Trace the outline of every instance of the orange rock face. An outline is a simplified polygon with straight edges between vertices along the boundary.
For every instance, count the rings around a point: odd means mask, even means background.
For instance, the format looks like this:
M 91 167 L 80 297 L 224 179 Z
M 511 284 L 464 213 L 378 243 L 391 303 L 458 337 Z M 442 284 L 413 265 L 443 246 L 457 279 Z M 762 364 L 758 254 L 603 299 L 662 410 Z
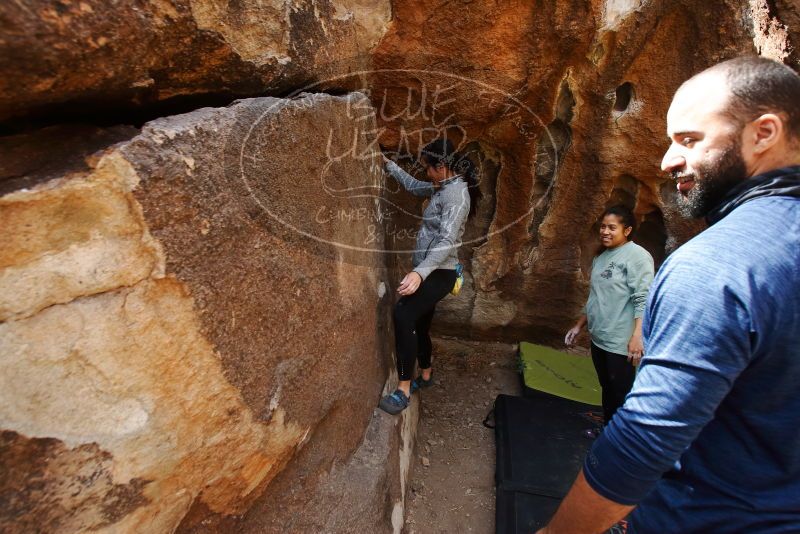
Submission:
M 65 112 L 74 117 L 96 113 L 99 107 L 112 114 L 119 108 L 150 104 L 176 97 L 207 94 L 228 95 L 253 95 L 284 92 L 325 75 L 331 63 L 342 62 L 357 69 L 380 38 L 391 16 L 388 1 L 364 3 L 358 0 L 297 1 L 290 5 L 278 0 L 248 0 L 232 3 L 215 0 L 164 0 L 153 2 L 127 0 L 111 3 L 100 0 L 4 2 L 0 9 L 0 120 L 32 112 Z M 52 106 L 69 102 L 68 109 Z
M 673 93 L 686 78 L 721 59 L 759 51 L 791 62 L 792 32 L 776 17 L 784 13 L 787 21 L 798 12 L 786 2 L 776 14 L 758 2 L 643 2 L 612 1 L 541 3 L 519 2 L 469 2 L 458 8 L 414 1 L 395 3 L 394 24 L 375 52 L 372 94 L 380 118 L 382 144 L 405 155 L 438 135 L 449 135 L 481 169 L 483 200 L 478 215 L 468 227 L 462 256 L 467 270 L 467 283 L 457 299 L 448 298 L 439 306 L 438 331 L 457 336 L 517 341 L 523 338 L 557 345 L 578 315 L 587 295 L 586 274 L 597 246 L 596 221 L 605 207 L 620 202 L 634 208 L 640 227 L 634 238 L 651 252 L 659 264 L 668 253 L 700 229 L 698 223 L 682 220 L 673 212 L 673 186 L 658 168 L 667 143 L 665 117 Z

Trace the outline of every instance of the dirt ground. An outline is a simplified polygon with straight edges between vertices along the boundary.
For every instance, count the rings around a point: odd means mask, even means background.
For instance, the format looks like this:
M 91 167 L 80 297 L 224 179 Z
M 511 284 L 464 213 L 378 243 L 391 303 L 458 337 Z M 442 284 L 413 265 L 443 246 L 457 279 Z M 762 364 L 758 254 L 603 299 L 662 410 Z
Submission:
M 520 395 L 520 379 L 517 370 L 517 346 L 508 344 L 467 342 L 450 339 L 434 338 L 433 385 L 421 391 L 419 399 L 422 409 L 418 430 L 415 460 L 411 473 L 409 499 L 404 533 L 409 534 L 471 533 L 490 534 L 495 532 L 495 446 L 494 431 L 483 426 L 483 421 L 498 394 Z

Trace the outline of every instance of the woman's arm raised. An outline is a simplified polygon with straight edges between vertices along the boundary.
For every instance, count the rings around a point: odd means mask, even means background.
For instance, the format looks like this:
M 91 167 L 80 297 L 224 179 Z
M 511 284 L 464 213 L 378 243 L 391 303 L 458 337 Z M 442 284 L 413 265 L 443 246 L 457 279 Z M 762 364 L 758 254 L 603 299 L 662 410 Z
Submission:
M 434 192 L 434 187 L 432 183 L 418 180 L 414 178 L 403 170 L 394 162 L 388 159 L 384 156 L 385 167 L 388 174 L 389 174 L 402 185 L 404 189 L 415 196 L 430 197 Z

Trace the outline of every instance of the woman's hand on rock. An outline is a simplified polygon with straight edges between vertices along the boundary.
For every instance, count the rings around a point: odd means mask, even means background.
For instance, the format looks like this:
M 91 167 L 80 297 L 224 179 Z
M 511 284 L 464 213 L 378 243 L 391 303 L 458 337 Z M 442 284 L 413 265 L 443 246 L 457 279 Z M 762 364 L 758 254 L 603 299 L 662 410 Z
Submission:
M 406 274 L 397 290 L 400 295 L 405 296 L 410 295 L 416 292 L 422 282 L 421 274 L 413 271 L 407 274 Z

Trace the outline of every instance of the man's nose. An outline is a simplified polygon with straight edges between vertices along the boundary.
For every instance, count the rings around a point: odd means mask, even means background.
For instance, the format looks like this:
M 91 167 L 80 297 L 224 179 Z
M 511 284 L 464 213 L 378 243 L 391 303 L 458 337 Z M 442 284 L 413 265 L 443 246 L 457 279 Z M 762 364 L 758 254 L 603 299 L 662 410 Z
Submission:
M 686 162 L 683 156 L 674 151 L 672 145 L 667 151 L 664 156 L 661 163 L 661 170 L 668 172 L 672 172 L 680 169 L 684 167 Z

